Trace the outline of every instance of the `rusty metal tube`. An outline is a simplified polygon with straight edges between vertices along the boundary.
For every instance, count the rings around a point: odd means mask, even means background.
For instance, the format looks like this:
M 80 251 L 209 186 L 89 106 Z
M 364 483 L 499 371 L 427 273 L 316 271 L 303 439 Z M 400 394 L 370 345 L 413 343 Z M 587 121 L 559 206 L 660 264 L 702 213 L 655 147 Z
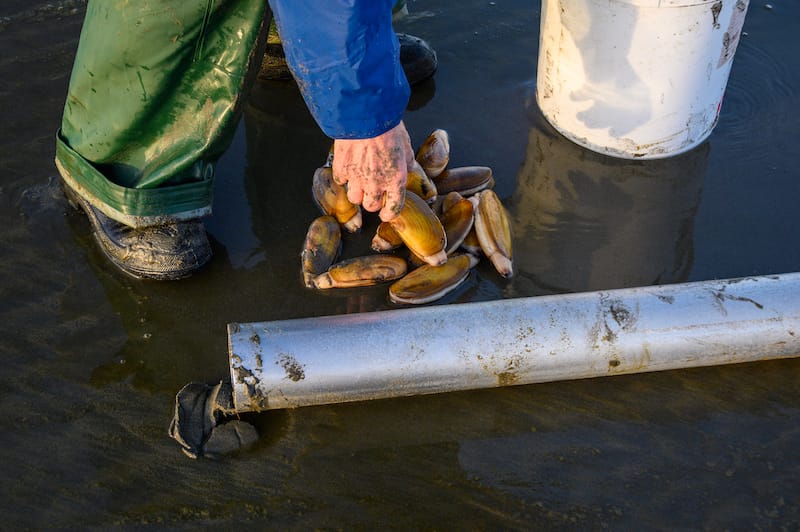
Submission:
M 230 368 L 236 409 L 243 412 L 485 388 L 792 357 L 800 355 L 800 273 L 505 300 L 258 323 L 228 324 Z

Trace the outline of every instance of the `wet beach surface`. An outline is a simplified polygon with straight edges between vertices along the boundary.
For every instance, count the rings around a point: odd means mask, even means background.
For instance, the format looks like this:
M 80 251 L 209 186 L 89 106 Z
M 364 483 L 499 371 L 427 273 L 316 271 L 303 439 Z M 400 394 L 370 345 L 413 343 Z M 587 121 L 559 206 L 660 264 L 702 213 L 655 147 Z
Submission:
M 95 246 L 86 219 L 70 209 L 59 190 L 53 161 L 54 143 L 82 18 L 83 2 L 10 1 L 0 6 L 0 99 L 3 115 L 0 145 L 0 349 L 4 363 L 0 372 L 0 508 L 6 528 L 76 528 L 155 524 L 172 528 L 245 524 L 274 528 L 528 529 L 532 528 L 693 529 L 797 529 L 800 525 L 800 362 L 796 359 L 274 412 L 247 416 L 262 435 L 255 448 L 223 460 L 189 460 L 166 435 L 176 391 L 188 381 L 216 382 L 228 373 L 225 324 L 389 309 L 385 287 L 324 294 L 303 289 L 299 275 L 299 252 L 306 228 L 317 213 L 309 192 L 310 178 L 330 147 L 291 83 L 263 82 L 255 86 L 233 145 L 220 162 L 213 217 L 206 222 L 216 254 L 209 268 L 177 284 L 135 281 L 111 269 Z M 800 9 L 794 2 L 751 3 L 717 128 L 708 141 L 691 152 L 665 161 L 629 162 L 605 158 L 570 144 L 545 123 L 534 102 L 539 2 L 416 1 L 397 29 L 428 39 L 440 55 L 436 78 L 415 89 L 406 122 L 416 146 L 435 127 L 450 131 L 453 165 L 490 165 L 513 221 L 518 275 L 508 283 L 483 262 L 463 287 L 438 304 L 800 271 L 800 179 L 796 143 L 800 130 L 800 61 L 794 32 Z M 363 234 L 345 241 L 346 250 L 365 249 L 374 217 Z

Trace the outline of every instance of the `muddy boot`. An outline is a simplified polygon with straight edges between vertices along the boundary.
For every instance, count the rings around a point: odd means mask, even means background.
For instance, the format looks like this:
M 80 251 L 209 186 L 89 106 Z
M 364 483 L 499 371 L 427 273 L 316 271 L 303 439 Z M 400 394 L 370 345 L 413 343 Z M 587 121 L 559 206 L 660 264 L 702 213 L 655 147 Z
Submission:
M 119 268 L 126 273 L 135 277 L 159 280 L 174 280 L 187 277 L 210 261 L 212 251 L 203 224 L 199 221 L 167 222 L 162 225 L 139 228 L 133 228 L 111 219 L 72 190 L 67 183 L 62 180 L 63 189 L 71 204 L 85 213 L 91 224 L 95 238 L 104 254 Z
M 436 53 L 426 41 L 412 35 L 401 33 L 397 34 L 400 45 L 400 61 L 410 87 L 431 77 L 437 69 L 438 62 Z M 293 78 L 287 65 L 283 49 L 279 40 L 271 35 L 268 41 L 267 48 L 258 75 L 259 79 L 274 80 L 288 80 Z
M 435 72 L 438 66 L 438 61 L 436 53 L 428 43 L 422 39 L 412 35 L 402 33 L 397 34 L 400 45 L 400 61 L 410 87 L 431 77 Z

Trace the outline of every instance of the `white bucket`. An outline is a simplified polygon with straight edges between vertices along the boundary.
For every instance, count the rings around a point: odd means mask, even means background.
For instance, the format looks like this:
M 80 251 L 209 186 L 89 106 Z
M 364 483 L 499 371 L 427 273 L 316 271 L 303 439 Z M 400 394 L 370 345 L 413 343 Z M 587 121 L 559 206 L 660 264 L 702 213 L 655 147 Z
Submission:
M 537 87 L 537 102 L 547 120 L 567 138 L 591 150 L 617 157 L 646 159 L 667 157 L 690 150 L 708 137 L 716 123 L 749 0 L 542 0 L 542 8 Z

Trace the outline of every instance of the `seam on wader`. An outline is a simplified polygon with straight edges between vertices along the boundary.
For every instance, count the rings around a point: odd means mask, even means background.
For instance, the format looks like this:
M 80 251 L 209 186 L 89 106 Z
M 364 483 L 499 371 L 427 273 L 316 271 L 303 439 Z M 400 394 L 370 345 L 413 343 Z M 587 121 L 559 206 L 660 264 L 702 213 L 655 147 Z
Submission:
M 213 6 L 214 0 L 208 0 L 206 9 L 196 44 L 193 58 L 193 62 L 199 61 L 201 57 L 207 29 L 210 22 L 211 15 L 213 10 Z

